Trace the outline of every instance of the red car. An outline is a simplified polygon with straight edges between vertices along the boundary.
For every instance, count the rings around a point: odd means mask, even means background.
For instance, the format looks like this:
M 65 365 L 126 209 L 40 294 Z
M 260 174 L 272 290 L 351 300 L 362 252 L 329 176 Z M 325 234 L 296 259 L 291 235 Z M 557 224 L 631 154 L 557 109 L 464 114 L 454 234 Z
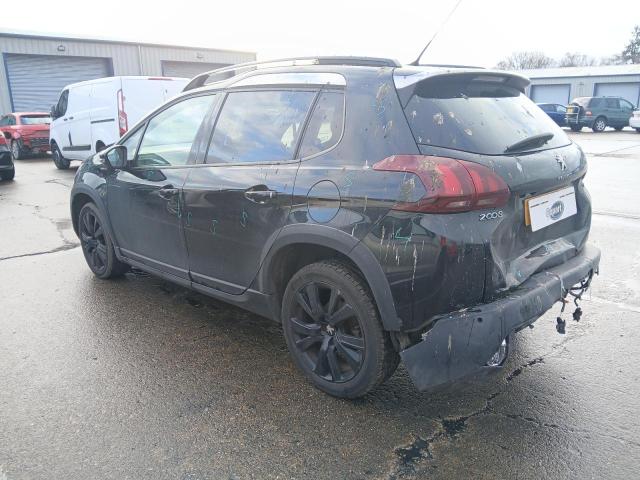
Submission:
M 0 130 L 4 136 L 14 159 L 21 159 L 28 155 L 41 154 L 46 153 L 49 149 L 49 130 L 51 119 L 50 114 L 45 112 L 17 112 L 4 115 L 0 119 Z

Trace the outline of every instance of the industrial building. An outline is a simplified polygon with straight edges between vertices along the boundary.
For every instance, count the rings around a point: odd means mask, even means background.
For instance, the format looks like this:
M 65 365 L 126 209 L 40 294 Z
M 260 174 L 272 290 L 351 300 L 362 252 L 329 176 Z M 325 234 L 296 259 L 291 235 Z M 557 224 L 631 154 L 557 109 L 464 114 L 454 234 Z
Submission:
M 553 68 L 519 71 L 518 73 L 530 78 L 532 82 L 527 91 L 528 96 L 537 103 L 553 103 L 567 105 L 573 98 L 588 96 L 616 96 L 623 97 L 637 107 L 640 103 L 640 65 L 623 65 Z
M 209 48 L 194 48 L 190 47 L 96 39 L 50 36 L 31 34 L 0 32 L 0 50 L 3 60 L 0 66 L 0 114 L 13 111 L 49 111 L 50 106 L 56 102 L 63 87 L 71 83 L 109 76 L 133 75 L 154 76 L 192 77 L 199 73 L 223 66 L 256 60 L 256 53 Z

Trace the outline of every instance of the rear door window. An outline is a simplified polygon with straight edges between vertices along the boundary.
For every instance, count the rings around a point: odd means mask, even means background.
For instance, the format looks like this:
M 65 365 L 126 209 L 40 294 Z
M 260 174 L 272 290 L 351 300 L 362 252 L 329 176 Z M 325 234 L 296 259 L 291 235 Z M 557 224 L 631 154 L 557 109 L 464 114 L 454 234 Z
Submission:
M 344 116 L 344 94 L 341 92 L 324 92 L 319 97 L 307 126 L 301 146 L 299 156 L 303 158 L 328 150 L 337 144 L 342 135 Z
M 619 109 L 619 103 L 618 99 L 612 98 L 607 98 L 605 99 L 606 105 L 606 107 L 610 109 Z
M 405 113 L 411 129 L 418 144 L 427 145 L 489 155 L 505 154 L 508 147 L 534 135 L 553 133 L 553 138 L 537 150 L 569 145 L 570 141 L 567 136 L 548 115 L 543 112 L 527 97 L 516 88 L 496 82 L 465 80 L 457 80 L 446 77 L 425 81 L 418 85 L 404 108 Z
M 206 158 L 206 163 L 254 163 L 292 160 L 301 134 L 301 130 L 316 93 L 312 91 L 301 91 L 289 90 L 271 91 L 252 91 L 232 92 L 228 94 L 215 126 Z

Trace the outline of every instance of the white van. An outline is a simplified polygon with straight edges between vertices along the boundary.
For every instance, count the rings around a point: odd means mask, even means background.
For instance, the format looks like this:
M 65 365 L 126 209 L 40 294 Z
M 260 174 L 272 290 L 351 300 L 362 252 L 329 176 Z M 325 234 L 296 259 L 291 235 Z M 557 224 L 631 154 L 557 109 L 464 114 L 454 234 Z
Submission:
M 50 142 L 52 158 L 59 169 L 68 169 L 71 160 L 83 160 L 117 141 L 128 129 L 134 125 L 148 113 L 182 91 L 190 79 L 182 78 L 126 76 L 118 76 L 86 81 L 70 85 L 64 88 L 56 105 L 51 108 Z

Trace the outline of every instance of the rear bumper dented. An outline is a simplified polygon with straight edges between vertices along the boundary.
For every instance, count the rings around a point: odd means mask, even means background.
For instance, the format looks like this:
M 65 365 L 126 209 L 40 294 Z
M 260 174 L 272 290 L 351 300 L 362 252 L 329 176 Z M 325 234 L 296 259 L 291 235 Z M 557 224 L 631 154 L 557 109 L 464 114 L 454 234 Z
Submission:
M 599 272 L 600 250 L 588 244 L 579 254 L 562 264 L 534 275 L 505 297 L 492 302 L 449 314 L 436 320 L 432 328 L 425 333 L 420 342 L 404 350 L 400 354 L 409 374 L 417 388 L 422 391 L 501 368 L 500 366 L 487 366 L 488 361 L 499 349 L 503 341 L 512 333 L 532 323 L 563 297 L 563 292 L 589 275 Z

